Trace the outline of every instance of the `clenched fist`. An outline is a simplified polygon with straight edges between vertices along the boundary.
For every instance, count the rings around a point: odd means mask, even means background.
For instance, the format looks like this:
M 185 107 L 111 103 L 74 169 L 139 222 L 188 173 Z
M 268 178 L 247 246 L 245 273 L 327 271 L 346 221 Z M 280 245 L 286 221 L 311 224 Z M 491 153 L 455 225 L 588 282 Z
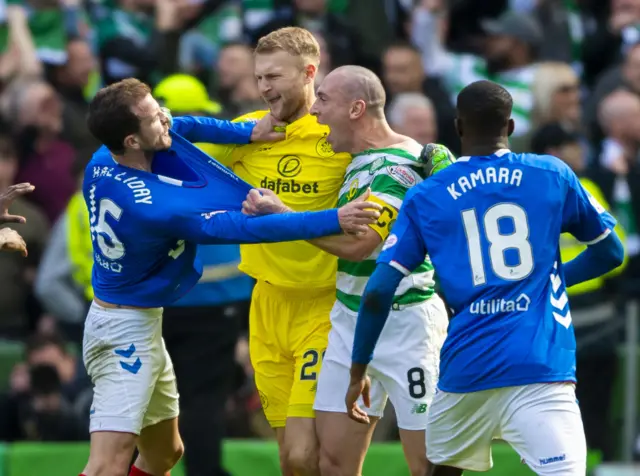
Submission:
M 27 249 L 26 244 L 21 236 L 14 230 L 10 228 L 4 228 L 0 230 L 0 251 L 19 252 L 25 257 L 27 256 Z

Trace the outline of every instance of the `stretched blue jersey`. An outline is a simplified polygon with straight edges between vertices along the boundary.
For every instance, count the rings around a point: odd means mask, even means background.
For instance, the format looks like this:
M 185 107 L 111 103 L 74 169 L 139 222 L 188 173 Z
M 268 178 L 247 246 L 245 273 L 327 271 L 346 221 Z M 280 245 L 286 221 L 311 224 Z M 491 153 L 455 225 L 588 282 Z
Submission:
M 186 117 L 174 118 L 171 134 L 173 141 L 169 150 L 155 153 L 152 163 L 152 173 L 118 165 L 106 147 L 99 148 L 86 168 L 83 189 L 90 216 L 90 227 L 94 251 L 93 284 L 95 296 L 107 303 L 141 307 L 160 307 L 168 305 L 180 298 L 198 282 L 202 273 L 202 265 L 196 258 L 197 244 L 224 244 L 298 240 L 341 232 L 336 210 L 257 217 L 249 217 L 240 213 L 242 203 L 251 187 L 189 142 L 248 143 L 254 124 L 234 124 L 213 119 Z
M 615 221 L 585 190 L 568 166 L 555 157 L 513 153 L 503 149 L 488 157 L 465 157 L 412 189 L 407 195 L 397 221 L 377 262 L 387 263 L 406 274 L 422 263 L 427 250 L 440 281 L 442 292 L 455 313 L 449 324 L 448 335 L 442 350 L 439 388 L 447 392 L 463 393 L 501 387 L 550 382 L 575 381 L 576 344 L 560 258 L 559 241 L 561 233 L 568 232 L 584 243 L 593 244 L 605 238 L 614 229 Z

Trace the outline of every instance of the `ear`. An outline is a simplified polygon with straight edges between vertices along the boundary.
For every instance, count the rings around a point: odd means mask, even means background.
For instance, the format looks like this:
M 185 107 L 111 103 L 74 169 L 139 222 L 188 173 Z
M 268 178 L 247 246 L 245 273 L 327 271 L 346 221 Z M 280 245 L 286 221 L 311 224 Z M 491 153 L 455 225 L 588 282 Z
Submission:
M 455 118 L 454 123 L 456 131 L 458 136 L 461 137 L 463 136 L 463 132 L 462 125 L 461 121 L 457 118 Z
M 362 100 L 357 100 L 352 102 L 349 110 L 349 114 L 351 119 L 358 119 L 366 114 L 366 103 Z
M 123 142 L 125 149 L 140 149 L 140 144 L 135 134 L 131 134 L 131 135 L 126 136 Z
M 513 133 L 515 129 L 515 123 L 513 119 L 511 118 L 510 117 L 508 124 L 508 136 L 510 137 Z
M 307 84 L 314 83 L 317 72 L 317 66 L 313 64 L 308 64 L 304 67 L 305 77 L 305 84 Z

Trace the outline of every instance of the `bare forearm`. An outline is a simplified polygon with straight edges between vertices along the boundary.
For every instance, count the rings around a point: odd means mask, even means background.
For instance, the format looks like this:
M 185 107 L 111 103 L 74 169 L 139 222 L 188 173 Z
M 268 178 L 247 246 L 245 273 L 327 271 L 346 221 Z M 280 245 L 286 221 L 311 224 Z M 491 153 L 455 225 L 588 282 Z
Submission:
M 311 240 L 309 240 L 310 243 L 328 253 L 349 261 L 356 262 L 363 261 L 369 257 L 380 243 L 381 239 L 377 233 L 370 229 L 366 233 L 357 235 L 343 235 L 327 236 Z
M 10 40 L 19 51 L 19 67 L 18 74 L 22 76 L 39 76 L 42 72 L 42 65 L 37 55 L 36 48 L 31 34 L 29 29 L 25 10 L 20 6 L 8 6 L 7 13 L 10 35 Z
M 328 236 L 311 240 L 309 240 L 310 243 L 328 253 L 344 259 L 350 259 L 353 250 L 357 245 L 357 237 L 350 235 L 337 235 L 333 236 Z

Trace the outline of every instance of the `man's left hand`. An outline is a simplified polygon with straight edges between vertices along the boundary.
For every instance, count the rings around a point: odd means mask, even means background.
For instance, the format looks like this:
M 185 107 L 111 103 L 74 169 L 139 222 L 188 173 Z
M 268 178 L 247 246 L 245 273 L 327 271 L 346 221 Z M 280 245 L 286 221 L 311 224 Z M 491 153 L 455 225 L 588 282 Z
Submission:
M 347 413 L 350 419 L 362 424 L 370 424 L 370 419 L 366 412 L 360 408 L 357 402 L 361 394 L 362 396 L 365 407 L 370 408 L 370 394 L 371 382 L 368 376 L 364 375 L 362 378 L 358 379 L 351 378 L 347 393 L 345 399 L 347 409 Z
M 282 140 L 286 138 L 286 134 L 284 129 L 286 125 L 285 123 L 276 119 L 272 114 L 268 113 L 261 120 L 257 122 L 253 130 L 250 138 L 251 142 L 269 142 Z
M 268 189 L 261 188 L 259 189 L 252 189 L 243 203 L 243 213 L 247 215 L 252 215 L 254 216 L 292 212 L 279 198 L 274 192 Z
M 26 219 L 21 216 L 9 215 L 8 210 L 14 200 L 20 196 L 30 193 L 36 188 L 29 183 L 20 183 L 9 187 L 6 192 L 0 194 L 0 224 L 11 223 L 25 223 Z

